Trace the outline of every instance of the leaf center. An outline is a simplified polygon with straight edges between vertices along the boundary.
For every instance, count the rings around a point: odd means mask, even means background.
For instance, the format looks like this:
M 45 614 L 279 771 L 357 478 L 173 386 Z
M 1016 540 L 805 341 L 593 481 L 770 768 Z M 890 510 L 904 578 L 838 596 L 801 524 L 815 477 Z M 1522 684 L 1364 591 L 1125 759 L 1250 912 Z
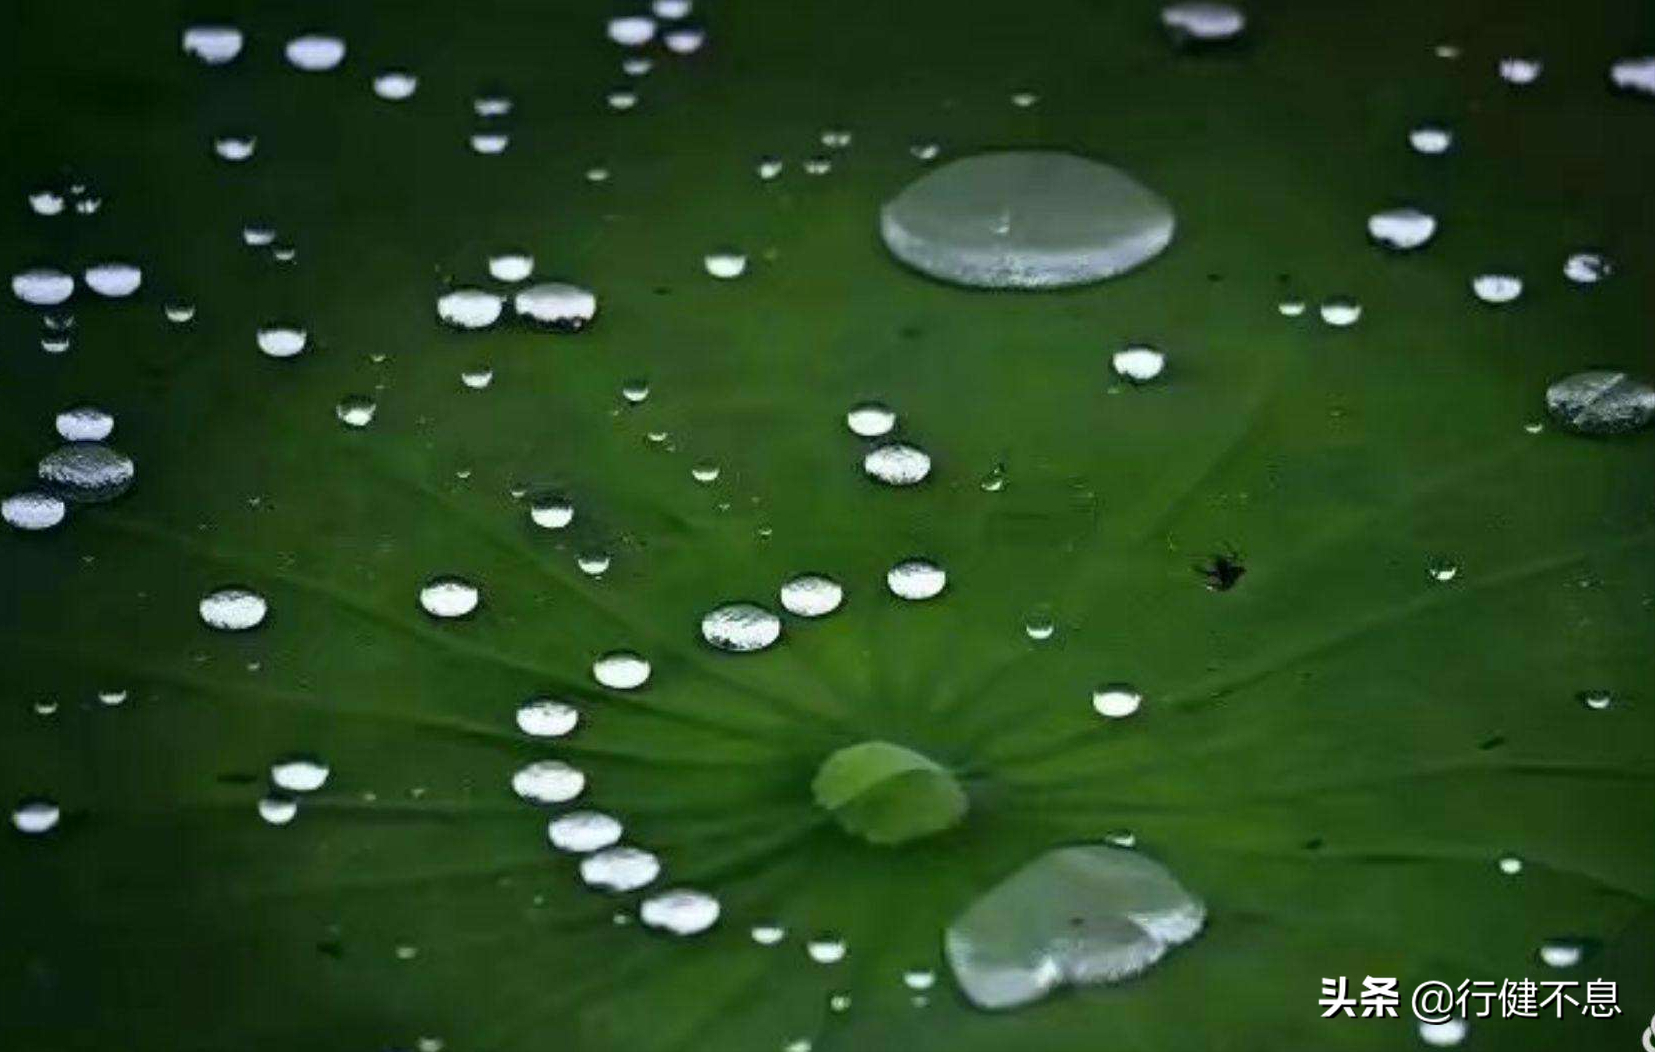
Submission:
M 846 747 L 831 754 L 821 765 L 811 787 L 817 804 L 831 813 L 844 829 L 877 845 L 895 845 L 943 831 L 961 821 L 968 807 L 966 794 L 952 773 L 925 755 L 887 741 L 869 741 Z

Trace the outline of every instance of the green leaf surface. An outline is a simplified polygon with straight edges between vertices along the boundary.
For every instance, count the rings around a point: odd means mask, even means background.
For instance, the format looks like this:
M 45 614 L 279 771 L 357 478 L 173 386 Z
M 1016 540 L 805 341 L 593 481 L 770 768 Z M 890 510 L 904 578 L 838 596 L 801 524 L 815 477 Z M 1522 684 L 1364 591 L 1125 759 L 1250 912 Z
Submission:
M 950 772 L 916 752 L 888 742 L 863 742 L 837 751 L 825 760 L 811 784 L 817 804 L 829 811 L 848 830 L 876 844 L 896 844 L 942 831 L 956 824 L 968 811 L 967 795 Z
M 452 1052 L 766 1052 L 808 1039 L 816 1052 L 1168 1052 L 1419 1048 L 1410 1019 L 1320 1019 L 1321 979 L 1617 981 L 1620 1016 L 1473 1020 L 1467 1050 L 1632 1050 L 1655 1003 L 1655 438 L 1573 436 L 1545 421 L 1546 385 L 1585 368 L 1655 374 L 1655 102 L 1607 88 L 1608 62 L 1655 48 L 1649 4 L 1281 3 L 1258 5 L 1240 46 L 1194 54 L 1170 47 L 1149 4 L 700 4 L 706 47 L 658 61 L 626 113 L 603 101 L 625 79 L 603 31 L 609 3 L 14 3 L 0 12 L 0 59 L 8 73 L 0 236 L 9 268 L 138 262 L 145 285 L 125 301 L 77 293 L 68 353 L 43 354 L 39 310 L 0 304 L 0 490 L 30 485 L 60 410 L 90 402 L 115 414 L 111 443 L 137 463 L 131 489 L 42 533 L 0 530 L 0 797 L 57 801 L 56 829 L 0 838 L 0 1048 L 31 1052 L 411 1049 L 432 1038 Z M 934 140 L 947 158 L 989 149 L 1058 149 L 1118 166 L 1171 203 L 1178 233 L 1162 256 L 1115 281 L 1053 293 L 994 294 L 933 283 L 891 259 L 878 238 L 879 207 L 925 170 L 908 147 Z M 1052 849 L 1126 832 L 1208 907 L 1206 930 L 1137 978 L 991 1014 L 972 1006 L 947 973 L 942 933 L 973 901 Z M 860 742 L 911 748 L 971 787 L 970 812 L 945 834 L 884 847 L 847 832 L 818 807 L 810 787 L 825 758 Z M 583 333 L 443 328 L 433 305 L 452 284 L 490 286 L 485 259 L 506 247 L 533 252 L 538 276 L 594 289 L 599 313 Z M 657 886 L 622 896 L 593 891 L 547 839 L 547 820 L 570 807 L 603 810 L 664 865 Z M 713 651 L 697 627 L 722 602 L 765 602 L 800 572 L 833 576 L 845 602 L 754 654 Z M 866 398 L 886 402 L 933 465 L 923 484 L 898 489 L 869 482 L 844 412 Z M 682 938 L 640 924 L 640 898 L 676 886 L 717 896 L 718 924 Z M 283 827 L 259 819 L 273 762 L 315 756 L 331 773 Z M 1402 201 L 1442 217 L 1429 247 L 1393 256 L 1365 242 L 1366 216 Z M 248 36 L 237 62 L 209 69 L 179 53 L 179 32 L 195 18 L 235 22 Z M 536 808 L 512 793 L 514 772 L 555 759 L 587 775 L 578 801 Z M 269 614 L 248 632 L 207 629 L 197 604 L 227 584 L 258 590 Z M 288 37 L 317 29 L 349 41 L 339 71 L 301 75 L 280 57 Z M 886 571 L 915 556 L 947 569 L 948 589 L 923 603 L 890 596 Z M 419 607 L 420 587 L 446 574 L 482 589 L 472 615 L 436 621 Z M 505 154 L 473 154 L 473 96 L 513 97 Z M 576 705 L 580 726 L 558 739 L 524 735 L 514 715 L 533 696 Z M 97 215 L 34 216 L 27 194 L 80 180 L 104 201 Z M 1166 372 L 1142 387 L 1115 381 L 1110 354 L 1139 341 L 1166 352 Z M 630 692 L 597 686 L 592 661 L 620 649 L 649 659 L 649 682 Z M 1500 310 L 1472 298 L 1470 276 L 1498 266 L 1525 276 L 1525 295 Z M 258 353 L 255 330 L 278 320 L 308 328 L 308 351 L 280 362 Z M 514 490 L 566 494 L 576 515 L 564 531 L 537 528 Z M 1573 286 L 1561 262 L 1587 246 L 1616 261 L 1609 281 Z M 1452 125 L 1457 148 L 1440 158 L 1412 153 L 1406 132 L 1426 120 Z M 419 93 L 402 104 L 373 96 L 371 74 L 393 66 L 419 73 Z M 1247 569 L 1233 589 L 1212 592 L 1193 567 L 1232 549 Z M 1120 682 L 1144 697 L 1130 719 L 1101 719 L 1090 692 Z M 1543 78 L 1521 90 L 1495 75 L 1502 55 L 1543 56 Z M 241 242 L 243 226 L 269 224 L 298 254 L 287 264 Z M 1592 947 L 1573 969 L 1541 965 L 1537 948 L 1562 936 Z M 1364 306 L 1353 328 L 1322 325 L 1315 305 L 1348 294 Z M 733 247 L 749 257 L 741 279 L 710 278 L 702 256 Z M 353 394 L 378 404 L 368 428 L 343 427 L 335 407 Z M 245 165 L 215 158 L 213 137 L 257 134 Z M 844 960 L 820 965 L 804 944 L 843 938 Z M 172 299 L 197 305 L 189 326 L 164 320 Z M 903 974 L 938 973 L 922 1006 Z M 753 172 L 764 154 L 787 164 L 769 183 Z M 787 928 L 775 947 L 748 936 L 765 923 Z M 488 365 L 493 384 L 472 391 L 459 376 Z M 576 560 L 611 555 L 601 578 Z

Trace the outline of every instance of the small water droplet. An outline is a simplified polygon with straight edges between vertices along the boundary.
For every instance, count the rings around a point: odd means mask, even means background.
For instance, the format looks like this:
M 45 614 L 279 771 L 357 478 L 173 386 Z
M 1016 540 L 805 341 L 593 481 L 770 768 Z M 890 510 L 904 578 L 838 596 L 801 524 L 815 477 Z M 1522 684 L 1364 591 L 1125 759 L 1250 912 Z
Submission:
M 444 575 L 432 578 L 419 591 L 419 604 L 431 616 L 442 619 L 449 619 L 465 617 L 475 611 L 480 601 L 480 591 L 475 585 L 461 577 Z

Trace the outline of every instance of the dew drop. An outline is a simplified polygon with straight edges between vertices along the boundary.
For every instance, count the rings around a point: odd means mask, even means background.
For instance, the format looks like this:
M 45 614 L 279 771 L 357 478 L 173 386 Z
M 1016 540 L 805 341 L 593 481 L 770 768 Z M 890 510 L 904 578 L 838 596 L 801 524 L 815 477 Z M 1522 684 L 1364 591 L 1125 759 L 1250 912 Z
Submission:
M 346 53 L 345 41 L 337 37 L 319 34 L 307 34 L 288 40 L 284 52 L 288 63 L 296 69 L 308 72 L 322 72 L 334 69 L 343 61 Z
M 1492 305 L 1503 305 L 1516 300 L 1523 292 L 1524 283 L 1520 277 L 1506 273 L 1486 273 L 1475 276 L 1471 283 L 1473 292 L 1477 299 Z
M 719 918 L 721 908 L 717 899 L 703 892 L 689 889 L 673 889 L 647 898 L 640 904 L 639 917 L 645 925 L 682 936 L 698 934 L 710 928 Z
M 203 64 L 213 66 L 225 64 L 235 59 L 241 52 L 244 41 L 242 31 L 234 26 L 220 25 L 198 25 L 187 27 L 182 34 L 181 45 L 184 53 L 193 56 Z
M 318 790 L 325 784 L 330 774 L 330 768 L 324 763 L 309 757 L 295 757 L 273 764 L 270 770 L 271 783 L 279 789 L 294 793 L 306 793 Z
M 1362 314 L 1362 306 L 1356 301 L 1348 297 L 1336 297 L 1324 301 L 1320 306 L 1319 311 L 1323 322 L 1331 326 L 1340 328 L 1352 326 L 1359 320 Z
M 1520 874 L 1524 867 L 1523 860 L 1515 855 L 1501 856 L 1497 863 L 1499 871 L 1504 875 L 1513 876 Z
M 781 632 L 780 620 L 772 611 L 751 602 L 736 602 L 722 605 L 708 612 L 701 621 L 701 633 L 706 642 L 718 649 L 734 653 L 756 652 L 768 648 L 776 642 Z
M 650 663 L 640 655 L 631 651 L 618 650 L 601 655 L 593 664 L 592 673 L 595 681 L 606 688 L 618 690 L 633 690 L 642 686 L 650 679 L 651 669 Z
M 706 254 L 703 261 L 706 271 L 711 277 L 728 280 L 741 277 L 747 269 L 747 258 L 745 254 L 731 251 L 720 251 Z
M 209 627 L 222 631 L 245 631 L 255 628 L 264 621 L 268 610 L 268 604 L 264 596 L 248 588 L 240 586 L 225 586 L 210 592 L 200 600 L 198 610 L 201 620 Z
M 212 143 L 214 153 L 220 158 L 227 161 L 237 163 L 246 161 L 254 155 L 257 145 L 257 137 L 249 135 L 224 135 L 215 138 Z
M 85 283 L 93 292 L 108 298 L 123 298 L 137 291 L 142 281 L 141 269 L 131 264 L 118 262 L 108 262 L 88 267 L 84 274 Z
M 887 572 L 887 584 L 891 592 L 899 598 L 912 601 L 926 600 L 934 597 L 942 592 L 947 582 L 946 572 L 935 563 L 923 558 L 912 558 L 898 563 Z
M 389 101 L 401 101 L 414 96 L 418 86 L 418 78 L 414 74 L 400 70 L 387 70 L 375 76 L 372 82 L 372 90 L 377 97 Z
M 488 269 L 491 276 L 497 280 L 510 283 L 517 283 L 525 280 L 532 275 L 535 261 L 533 255 L 517 252 L 505 252 L 491 256 L 488 262 Z
M 635 15 L 618 17 L 610 19 L 607 25 L 607 35 L 612 42 L 626 47 L 639 47 L 648 43 L 653 39 L 656 29 L 656 22 L 648 17 Z
M 531 520 L 536 526 L 550 530 L 559 530 L 568 527 L 574 518 L 574 509 L 572 504 L 563 498 L 552 496 L 542 496 L 531 501 L 529 512 Z
M 1370 216 L 1367 222 L 1367 231 L 1372 240 L 1383 247 L 1397 251 L 1409 251 L 1422 247 L 1434 237 L 1439 225 L 1435 217 L 1415 207 L 1397 207 L 1377 212 Z
M 420 590 L 419 603 L 428 614 L 436 618 L 449 619 L 465 617 L 475 611 L 480 602 L 480 592 L 474 584 L 458 576 L 439 576 L 431 579 Z
M 1578 942 L 1566 940 L 1547 940 L 1539 947 L 1538 954 L 1540 961 L 1549 967 L 1557 969 L 1571 968 L 1579 964 L 1584 954 L 1584 947 Z
M 1597 689 L 1578 692 L 1577 699 L 1587 708 L 1594 711 L 1603 711 L 1611 707 L 1614 700 L 1613 695 L 1610 691 Z
M 866 438 L 880 437 L 892 431 L 897 421 L 896 413 L 884 404 L 870 401 L 856 404 L 846 413 L 846 422 L 849 429 L 856 435 Z
M 24 491 L 7 496 L 0 503 L 0 515 L 8 525 L 20 530 L 35 531 L 50 529 L 61 523 L 66 514 L 66 504 L 62 499 L 54 495 L 37 491 Z
M 48 268 L 34 268 L 15 273 L 12 278 L 12 289 L 15 297 L 24 303 L 35 306 L 53 306 L 63 303 L 72 295 L 75 285 L 74 279 L 69 275 L 57 270 Z
M 848 950 L 847 943 L 841 938 L 829 936 L 822 936 L 808 941 L 805 947 L 808 957 L 816 963 L 825 965 L 838 963 L 846 957 Z
M 58 433 L 64 440 L 72 442 L 93 442 L 105 440 L 113 431 L 115 422 L 113 416 L 103 410 L 93 406 L 77 406 L 58 413 L 55 419 L 55 426 Z
M 923 481 L 931 471 L 931 457 L 919 448 L 905 443 L 893 442 L 876 447 L 865 455 L 863 464 L 865 473 L 870 477 L 891 486 L 911 486 Z
M 573 811 L 552 819 L 548 824 L 547 833 L 550 844 L 559 850 L 576 854 L 587 854 L 610 847 L 618 842 L 623 832 L 622 823 L 610 815 L 595 811 Z
M 1591 370 L 1573 374 L 1551 383 L 1546 392 L 1547 409 L 1554 419 L 1568 429 L 1582 434 L 1599 435 L 1621 434 L 1644 428 L 1655 418 L 1655 386 L 1645 379 L 1615 370 Z
M 679 55 L 691 54 L 699 50 L 705 42 L 705 31 L 695 27 L 682 27 L 669 30 L 664 34 L 663 41 L 669 51 Z
M 103 444 L 92 442 L 71 442 L 57 448 L 39 461 L 37 471 L 39 479 L 58 495 L 74 503 L 101 503 L 118 497 L 129 488 L 135 476 L 135 464 L 129 456 Z
M 371 424 L 377 410 L 377 405 L 374 400 L 364 395 L 346 395 L 336 405 L 336 417 L 346 426 L 354 428 L 364 428 Z
M 785 938 L 786 929 L 780 925 L 772 924 L 761 924 L 753 926 L 750 930 L 750 936 L 753 942 L 762 946 L 773 946 L 779 943 Z
M 60 807 L 54 802 L 40 797 L 21 801 L 12 813 L 12 821 L 15 829 L 24 834 L 39 835 L 49 832 L 58 825 L 61 816 Z
M 1511 84 L 1521 86 L 1533 83 L 1540 77 L 1544 64 L 1538 59 L 1526 57 L 1508 57 L 1500 60 L 1497 67 L 1501 79 Z
M 1164 6 L 1160 15 L 1163 26 L 1177 43 L 1213 43 L 1231 40 L 1239 36 L 1245 28 L 1246 20 L 1244 14 L 1233 5 L 1207 0 L 1186 0 Z
M 1451 560 L 1438 558 L 1430 562 L 1427 567 L 1428 576 L 1434 581 L 1441 583 L 1449 582 L 1455 579 L 1459 571 L 1459 567 L 1457 563 Z
M 270 793 L 258 800 L 257 810 L 262 820 L 268 824 L 275 826 L 283 826 L 290 823 L 297 815 L 299 807 L 298 799 L 283 794 Z
M 1655 55 L 1625 58 L 1612 63 L 1609 73 L 1611 83 L 1618 89 L 1655 96 Z
M 568 283 L 542 283 L 519 291 L 514 298 L 514 308 L 517 315 L 546 327 L 562 331 L 580 331 L 596 316 L 597 298 L 590 290 Z
M 1575 284 L 1597 284 L 1613 274 L 1613 263 L 1601 253 L 1587 251 L 1574 253 L 1568 256 L 1565 261 L 1563 271 L 1566 278 Z
M 515 717 L 516 724 L 523 733 L 539 738 L 559 738 L 567 735 L 575 729 L 579 721 L 579 712 L 575 707 L 565 702 L 550 698 L 538 697 L 525 702 L 517 709 Z
M 480 132 L 470 136 L 468 140 L 469 147 L 474 153 L 484 156 L 495 156 L 503 153 L 508 147 L 510 143 L 510 138 L 508 134 L 501 132 Z
M 1092 706 L 1098 714 L 1108 718 L 1115 719 L 1129 717 L 1138 711 L 1142 702 L 1142 694 L 1127 684 L 1112 684 L 1094 690 L 1092 697 Z
M 1123 379 L 1135 384 L 1151 381 L 1160 375 L 1165 366 L 1165 355 L 1154 348 L 1142 345 L 1129 347 L 1114 354 L 1111 361 L 1114 372 Z
M 661 869 L 658 858 L 652 853 L 635 847 L 622 845 L 608 848 L 585 857 L 580 864 L 580 874 L 586 885 L 618 893 L 629 892 L 647 886 L 657 878 Z
M 1454 135 L 1450 129 L 1435 125 L 1422 125 L 1409 131 L 1409 142 L 1412 149 L 1421 155 L 1434 156 L 1445 154 L 1453 147 Z
M 65 200 L 62 194 L 49 190 L 41 190 L 28 194 L 28 202 L 31 210 L 36 214 L 42 216 L 53 216 L 61 213 L 65 205 Z
M 1433 1047 L 1452 1047 L 1461 1044 L 1467 1035 L 1468 1026 L 1465 1020 L 1457 1018 L 1435 1023 L 1421 1021 L 1418 1025 L 1418 1033 L 1424 1043 Z
M 256 334 L 256 342 L 260 351 L 268 357 L 282 359 L 294 357 L 306 349 L 308 342 L 308 332 L 303 329 L 281 326 L 272 326 L 259 329 Z
M 526 801 L 539 804 L 559 804 L 573 800 L 581 794 L 586 784 L 586 776 L 579 770 L 561 761 L 553 760 L 542 760 L 525 765 L 512 776 L 511 786 L 516 795 Z
M 824 575 L 807 573 L 792 577 L 780 587 L 779 596 L 782 607 L 793 615 L 808 618 L 821 617 L 836 611 L 843 601 L 843 589 L 839 583 Z
M 903 983 L 910 991 L 923 992 L 931 989 L 935 985 L 936 973 L 931 969 L 911 969 L 903 973 Z
M 494 324 L 499 318 L 503 309 L 503 298 L 483 289 L 469 288 L 459 288 L 444 294 L 437 299 L 437 314 L 442 321 L 459 329 L 474 330 L 486 328 Z

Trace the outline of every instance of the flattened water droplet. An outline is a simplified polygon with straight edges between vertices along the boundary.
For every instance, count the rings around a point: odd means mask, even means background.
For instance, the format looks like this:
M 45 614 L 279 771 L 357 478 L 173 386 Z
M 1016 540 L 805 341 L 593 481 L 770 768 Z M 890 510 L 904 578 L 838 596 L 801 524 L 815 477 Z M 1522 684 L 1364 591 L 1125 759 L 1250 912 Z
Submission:
M 1213 43 L 1231 40 L 1239 36 L 1246 26 L 1245 14 L 1232 5 L 1211 0 L 1185 0 L 1165 6 L 1160 15 L 1163 26 L 1179 42 Z
M 43 798 L 34 798 L 22 801 L 12 812 L 12 822 L 15 829 L 22 833 L 32 835 L 40 835 L 50 831 L 58 825 L 61 815 L 60 807 L 54 802 Z
M 548 823 L 547 832 L 550 843 L 559 850 L 577 854 L 587 854 L 607 848 L 617 843 L 623 832 L 622 823 L 610 815 L 595 811 L 573 811 L 553 819 Z
M 1398 207 L 1377 212 L 1370 216 L 1367 222 L 1367 231 L 1372 240 L 1383 247 L 1397 251 L 1409 251 L 1422 247 L 1434 237 L 1439 225 L 1435 217 L 1417 208 L 1411 207 Z
M 646 898 L 640 905 L 639 916 L 645 925 L 683 936 L 693 935 L 708 930 L 718 919 L 722 908 L 717 899 L 703 892 L 690 889 L 674 889 Z
M 280 359 L 293 357 L 305 351 L 308 341 L 308 333 L 303 329 L 281 326 L 271 326 L 257 330 L 256 341 L 259 350 L 267 356 Z
M 226 25 L 196 25 L 187 27 L 182 34 L 181 42 L 182 50 L 206 65 L 222 65 L 235 59 L 241 52 L 244 41 L 241 29 Z
M 927 600 L 941 593 L 947 582 L 946 572 L 937 564 L 921 557 L 898 562 L 887 574 L 887 583 L 891 592 L 899 598 L 912 601 Z
M 420 590 L 419 601 L 422 608 L 433 617 L 448 619 L 464 617 L 472 613 L 480 603 L 480 591 L 475 585 L 461 577 L 444 575 L 432 578 Z
M 284 52 L 287 62 L 296 69 L 309 72 L 321 72 L 335 69 L 343 60 L 346 53 L 346 43 L 338 37 L 321 34 L 307 34 L 288 40 Z
M 311 757 L 295 757 L 274 763 L 270 770 L 270 778 L 273 785 L 288 792 L 303 793 L 316 791 L 325 784 L 330 774 L 329 766 Z
M 1502 305 L 1514 301 L 1522 294 L 1524 286 L 1523 280 L 1518 275 L 1503 273 L 1486 273 L 1475 276 L 1471 283 L 1474 295 L 1483 302 L 1494 305 Z
M 75 503 L 101 503 L 118 497 L 130 487 L 135 475 L 135 465 L 130 457 L 105 445 L 94 442 L 72 442 L 61 446 L 41 459 L 38 464 L 38 478 L 60 496 Z
M 55 495 L 37 491 L 24 491 L 7 496 L 0 504 L 0 515 L 6 523 L 17 529 L 31 531 L 50 529 L 61 523 L 66 514 L 66 503 Z
M 210 592 L 201 599 L 198 608 L 200 618 L 209 627 L 223 631 L 245 631 L 257 627 L 265 619 L 268 609 L 267 601 L 261 594 L 242 586 L 225 586 Z
M 1570 375 L 1551 384 L 1546 391 L 1547 408 L 1553 418 L 1565 427 L 1578 433 L 1597 435 L 1621 434 L 1644 428 L 1655 418 L 1655 386 L 1646 379 L 1615 370 L 1591 370 Z
M 73 293 L 76 281 L 69 275 L 51 268 L 34 268 L 15 273 L 12 278 L 12 289 L 15 297 L 24 303 L 35 306 L 54 306 L 65 302 Z
M 1125 718 L 1137 712 L 1142 702 L 1142 694 L 1127 684 L 1113 684 L 1096 689 L 1092 696 L 1092 704 L 1098 714 L 1113 719 Z
M 1448 583 L 1457 577 L 1459 570 L 1458 564 L 1450 559 L 1438 558 L 1431 561 L 1427 567 L 1428 576 L 1434 581 L 1441 583 Z
M 596 296 L 589 290 L 572 284 L 552 282 L 534 285 L 517 293 L 514 299 L 514 309 L 519 316 L 552 329 L 571 332 L 583 329 L 594 318 L 597 307 Z
M 778 944 L 785 938 L 786 929 L 780 925 L 770 924 L 762 924 L 751 927 L 750 936 L 755 943 L 764 946 L 772 946 Z
M 1146 262 L 1164 250 L 1173 235 L 1175 217 L 1164 199 L 1116 168 L 1059 151 L 996 152 L 952 161 L 922 175 L 882 208 L 881 231 L 888 248 L 898 259 L 933 278 L 974 287 L 1039 289 L 1087 283 L 1117 276 Z
M 516 795 L 529 802 L 541 804 L 560 804 L 574 799 L 582 793 L 587 782 L 583 772 L 561 761 L 543 759 L 524 766 L 513 775 L 511 785 Z
M 1206 909 L 1163 866 L 1138 852 L 1088 844 L 1049 851 L 976 899 L 946 931 L 946 957 L 965 995 L 976 1006 L 989 1010 L 1013 1008 L 1039 1000 L 1064 984 L 1083 985 L 1117 982 L 1148 970 L 1172 947 L 1191 940 L 1205 923 Z
M 1641 94 L 1655 96 L 1655 55 L 1619 59 L 1612 64 L 1609 73 L 1610 81 L 1616 88 Z
M 64 440 L 72 442 L 95 442 L 104 440 L 113 432 L 115 421 L 111 414 L 94 406 L 76 406 L 58 413 L 55 419 L 55 426 L 58 433 Z
M 1158 377 L 1164 369 L 1165 355 L 1154 348 L 1140 345 L 1128 347 L 1114 354 L 1111 361 L 1114 372 L 1123 379 L 1133 383 L 1145 383 Z
M 234 162 L 243 162 L 251 158 L 256 151 L 257 137 L 249 135 L 224 135 L 214 138 L 212 145 L 214 153 L 223 160 Z
M 650 663 L 640 655 L 631 651 L 620 650 L 609 652 L 599 657 L 593 664 L 592 673 L 595 680 L 604 687 L 619 690 L 632 690 L 643 686 L 649 679 L 651 672 Z
M 844 939 L 833 936 L 821 936 L 808 941 L 805 947 L 807 955 L 814 962 L 820 964 L 835 964 L 840 962 L 847 956 L 848 946 Z
M 864 458 L 864 471 L 870 477 L 891 486 L 911 486 L 923 481 L 931 471 L 931 457 L 918 447 L 906 443 L 894 442 L 879 446 L 869 451 Z
M 440 319 L 451 326 L 468 330 L 483 329 L 493 325 L 501 315 L 504 302 L 502 297 L 482 289 L 470 288 L 459 288 L 441 295 L 437 301 L 437 312 Z
M 1538 949 L 1539 960 L 1549 967 L 1557 969 L 1571 968 L 1579 964 L 1584 954 L 1583 944 L 1573 940 L 1552 939 L 1544 942 Z
M 922 992 L 930 989 L 935 985 L 936 975 L 934 970 L 927 968 L 925 969 L 911 969 L 903 973 L 903 983 L 908 989 L 918 992 Z
M 530 699 L 518 708 L 515 718 L 518 728 L 524 733 L 535 737 L 550 738 L 562 737 L 572 732 L 579 722 L 579 712 L 574 706 L 559 700 L 541 697 Z
M 108 298 L 123 298 L 137 291 L 142 281 L 142 271 L 132 264 L 117 262 L 108 262 L 88 267 L 83 276 L 85 283 L 93 292 Z
M 635 847 L 622 845 L 605 849 L 583 859 L 580 865 L 580 874 L 586 885 L 618 893 L 630 892 L 646 886 L 658 878 L 661 868 L 658 858 L 652 853 Z
M 796 616 L 810 618 L 820 617 L 832 613 L 840 606 L 843 598 L 843 589 L 835 580 L 820 574 L 801 574 L 784 583 L 779 592 L 779 599 L 784 609 Z
M 733 653 L 745 653 L 763 650 L 774 644 L 780 636 L 781 626 L 779 618 L 771 611 L 757 604 L 746 602 L 736 602 L 722 605 L 707 613 L 702 619 L 701 630 L 704 640 L 716 648 Z

